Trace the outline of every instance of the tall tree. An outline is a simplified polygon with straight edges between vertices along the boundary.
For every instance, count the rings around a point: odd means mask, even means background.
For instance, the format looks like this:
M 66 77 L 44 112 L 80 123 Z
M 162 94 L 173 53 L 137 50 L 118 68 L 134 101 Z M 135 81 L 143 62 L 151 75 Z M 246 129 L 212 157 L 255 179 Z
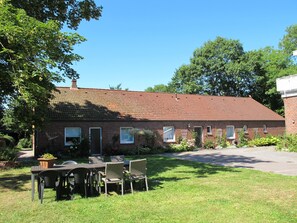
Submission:
M 255 58 L 245 53 L 240 42 L 236 40 L 231 40 L 220 37 L 218 37 L 213 41 L 207 41 L 202 47 L 195 50 L 189 65 L 182 65 L 175 73 L 169 86 L 177 90 L 177 92 L 215 95 L 240 96 L 246 96 L 250 94 L 251 88 L 254 84 L 253 76 L 256 65 L 256 61 L 250 61 Z
M 77 78 L 78 74 L 71 67 L 73 61 L 77 61 L 83 58 L 73 52 L 73 46 L 84 41 L 84 38 L 75 33 L 64 33 L 60 31 L 61 27 L 59 22 L 51 20 L 45 22 L 41 22 L 27 15 L 23 9 L 18 9 L 5 1 L 0 2 L 0 68 L 1 72 L 0 79 L 0 102 L 6 105 L 3 121 L 5 125 L 9 128 L 17 131 L 22 130 L 30 131 L 32 124 L 38 127 L 44 120 L 47 106 L 51 97 L 52 92 L 55 88 L 53 82 L 60 82 L 64 77 Z

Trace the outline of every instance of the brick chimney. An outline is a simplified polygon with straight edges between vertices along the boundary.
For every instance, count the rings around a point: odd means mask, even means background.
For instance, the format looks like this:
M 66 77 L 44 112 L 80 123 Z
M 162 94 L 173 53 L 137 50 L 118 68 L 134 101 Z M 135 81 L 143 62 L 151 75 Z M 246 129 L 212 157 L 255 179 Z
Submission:
M 70 89 L 73 90 L 78 90 L 77 84 L 77 80 L 76 79 L 72 79 L 72 81 Z

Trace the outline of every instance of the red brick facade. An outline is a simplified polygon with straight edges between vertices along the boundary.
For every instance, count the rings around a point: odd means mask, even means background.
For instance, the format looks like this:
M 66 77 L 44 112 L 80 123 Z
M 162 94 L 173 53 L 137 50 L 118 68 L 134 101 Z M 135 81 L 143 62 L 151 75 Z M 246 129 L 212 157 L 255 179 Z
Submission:
M 238 133 L 245 125 L 247 129 L 246 136 L 252 140 L 256 134 L 262 136 L 266 134 L 276 135 L 283 134 L 285 125 L 285 119 L 250 97 L 239 97 L 217 96 L 139 92 L 101 89 L 78 88 L 74 82 L 72 88 L 57 88 L 48 113 L 50 123 L 43 131 L 38 133 L 36 139 L 36 152 L 41 153 L 46 150 L 61 150 L 74 144 L 82 138 L 90 142 L 90 152 L 95 153 L 104 153 L 111 149 L 129 149 L 145 143 L 145 136 L 137 135 L 133 137 L 130 133 L 131 129 L 146 129 L 152 131 L 156 136 L 155 147 L 168 145 L 169 141 L 173 143 L 178 142 L 181 138 L 188 139 L 195 137 L 197 146 L 201 147 L 208 140 L 216 141 L 218 137 L 224 137 L 229 136 L 228 140 L 235 142 L 238 138 Z M 264 133 L 264 124 L 267 129 Z M 228 125 L 228 135 L 226 132 Z
M 297 134 L 297 98 L 296 96 L 294 97 L 283 98 L 284 102 L 285 110 L 285 114 L 286 132 L 289 134 Z
M 157 137 L 156 142 L 156 146 L 166 146 L 167 143 L 163 142 L 163 126 L 173 126 L 175 130 L 175 142 L 180 137 L 185 137 L 188 139 L 192 139 L 192 133 L 195 127 L 202 127 L 203 130 L 202 135 L 202 143 L 208 140 L 216 140 L 217 129 L 222 129 L 223 135 L 226 131 L 226 126 L 229 125 L 234 126 L 236 139 L 238 139 L 238 132 L 242 129 L 244 125 L 247 125 L 248 130 L 246 136 L 251 139 L 253 139 L 256 131 L 261 137 L 267 134 L 276 135 L 280 135 L 284 133 L 285 127 L 285 123 L 282 121 L 143 121 L 145 122 L 139 121 L 121 122 L 117 121 L 103 122 L 60 122 L 52 122 L 46 129 L 46 131 L 38 133 L 36 145 L 39 154 L 47 149 L 60 150 L 65 148 L 64 141 L 65 134 L 64 136 L 65 127 L 80 127 L 81 129 L 82 138 L 89 138 L 89 128 L 96 127 L 101 127 L 102 139 L 101 143 L 102 147 L 102 152 L 105 153 L 108 148 L 107 147 L 113 143 L 112 139 L 114 135 L 120 135 L 120 127 L 130 127 L 142 129 L 149 129 L 156 133 Z M 118 143 L 118 149 L 122 148 L 127 149 L 135 147 L 141 143 L 139 138 L 135 137 L 133 144 L 122 144 Z M 211 126 L 212 134 L 207 134 L 207 126 Z M 264 124 L 267 128 L 267 132 L 264 132 Z M 47 140 L 50 138 L 54 139 L 51 141 Z

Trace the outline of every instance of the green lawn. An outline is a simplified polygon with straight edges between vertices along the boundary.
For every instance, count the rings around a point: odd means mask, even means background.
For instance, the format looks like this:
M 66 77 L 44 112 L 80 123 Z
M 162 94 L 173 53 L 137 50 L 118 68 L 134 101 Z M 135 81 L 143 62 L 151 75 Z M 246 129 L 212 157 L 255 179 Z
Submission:
M 297 222 L 297 177 L 291 177 L 245 169 L 230 168 L 210 165 L 155 156 L 148 157 L 149 192 L 139 192 L 122 196 L 114 195 L 108 197 L 102 196 L 85 199 L 77 195 L 73 201 L 54 201 L 54 191 L 45 191 L 44 204 L 40 204 L 37 199 L 31 202 L 30 167 L 0 171 L 0 222 L 102 222 L 233 222 Z

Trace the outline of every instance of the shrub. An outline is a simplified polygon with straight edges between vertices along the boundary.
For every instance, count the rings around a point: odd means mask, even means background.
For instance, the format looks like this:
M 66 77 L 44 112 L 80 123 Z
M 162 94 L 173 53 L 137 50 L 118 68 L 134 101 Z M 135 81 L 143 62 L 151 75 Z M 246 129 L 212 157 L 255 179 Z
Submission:
M 32 146 L 32 142 L 31 138 L 24 138 L 20 139 L 17 145 L 17 148 L 31 148 Z
M 279 143 L 280 139 L 277 137 L 268 135 L 267 137 L 256 138 L 250 141 L 249 141 L 248 145 L 251 146 L 264 146 L 277 145 L 275 144 Z
M 8 135 L 4 135 L 0 134 L 0 140 L 2 140 L 4 142 L 3 147 L 7 147 L 6 146 L 10 147 L 10 148 L 15 146 L 15 141 L 13 137 Z
M 204 144 L 204 148 L 207 149 L 214 149 L 215 147 L 215 143 L 211 140 L 206 140 Z
M 227 134 L 222 134 L 222 136 L 221 137 L 217 137 L 217 139 L 216 144 L 222 147 L 222 148 L 226 148 L 231 145 L 230 144 L 227 140 L 226 135 Z
M 297 135 L 290 134 L 292 135 L 285 135 L 281 137 L 280 138 L 277 144 L 277 149 L 279 150 L 293 152 L 297 152 Z
M 175 152 L 190 151 L 194 149 L 194 147 L 192 141 L 188 141 L 187 139 L 182 139 L 180 143 L 178 144 L 172 144 L 168 146 L 170 147 L 166 150 L 169 152 Z
M 244 131 L 242 129 L 241 131 L 240 129 L 238 138 L 239 140 L 238 147 L 240 147 L 247 146 L 248 144 L 248 138 L 246 136 Z
M 10 147 L 6 146 L 8 147 L 2 147 L 0 150 L 0 160 L 3 161 L 15 161 L 17 158 L 17 154 L 18 156 L 19 149 L 18 149 L 15 147 Z

